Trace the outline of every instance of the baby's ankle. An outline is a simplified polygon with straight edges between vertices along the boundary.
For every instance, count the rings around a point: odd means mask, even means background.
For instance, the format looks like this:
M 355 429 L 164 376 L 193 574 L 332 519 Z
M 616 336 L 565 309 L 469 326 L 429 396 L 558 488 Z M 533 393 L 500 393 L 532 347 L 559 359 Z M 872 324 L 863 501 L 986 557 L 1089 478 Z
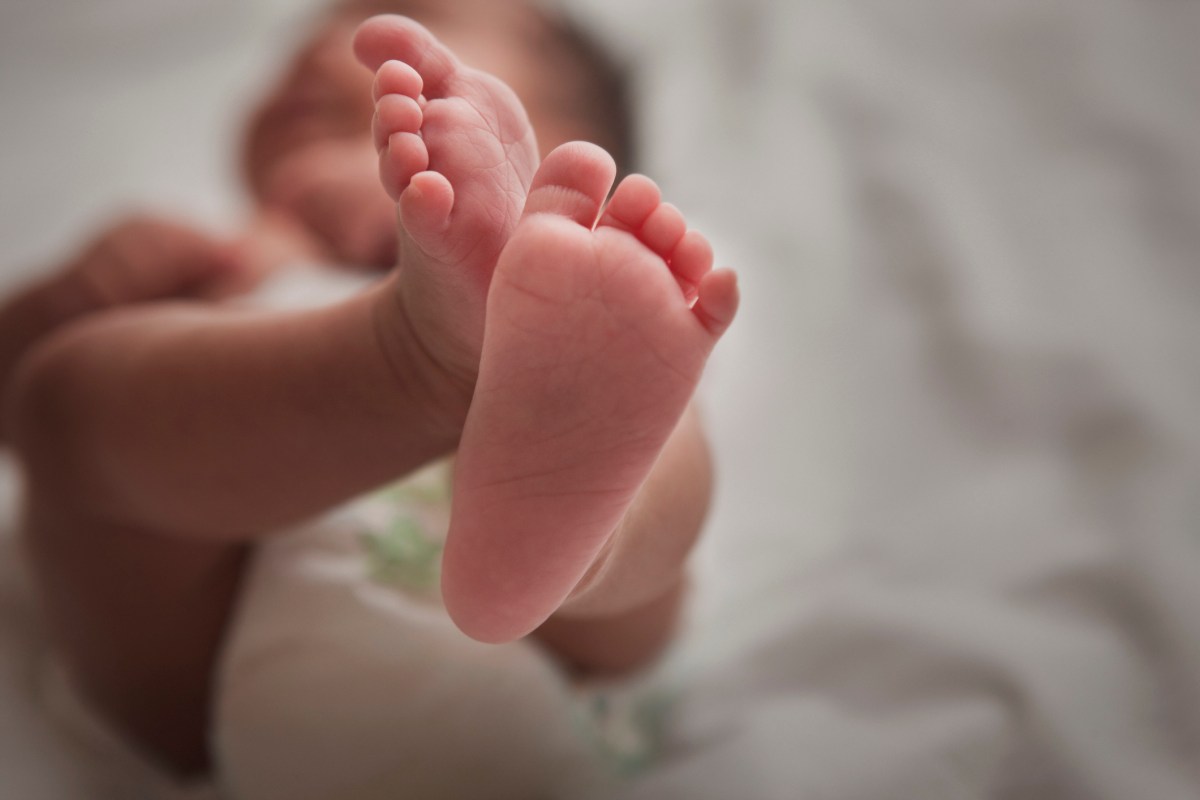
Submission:
M 437 348 L 436 343 L 424 341 L 413 325 L 401 294 L 394 280 L 387 280 L 379 287 L 372 305 L 373 325 L 383 358 L 399 389 L 413 399 L 416 407 L 423 409 L 424 422 L 431 435 L 445 439 L 450 447 L 457 447 L 474 391 L 476 371 L 459 364 Z

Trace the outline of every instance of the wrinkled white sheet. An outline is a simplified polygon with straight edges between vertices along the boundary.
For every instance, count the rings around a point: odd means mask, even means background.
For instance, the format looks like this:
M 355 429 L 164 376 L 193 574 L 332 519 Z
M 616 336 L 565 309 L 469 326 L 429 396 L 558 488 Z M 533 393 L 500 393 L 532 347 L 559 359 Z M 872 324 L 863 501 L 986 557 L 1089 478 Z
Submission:
M 749 118 L 720 141 L 727 188 L 741 171 L 762 179 L 776 158 L 795 166 L 777 122 L 801 149 L 813 138 L 805 124 L 825 130 L 832 167 L 801 175 L 787 168 L 748 189 L 761 199 L 742 214 L 767 214 L 774 235 L 746 224 L 769 247 L 784 237 L 770 268 L 810 270 L 804 250 L 833 254 L 833 268 L 848 279 L 837 348 L 846 365 L 842 422 L 854 455 L 844 491 L 844 554 L 818 570 L 791 559 L 779 567 L 791 577 L 755 598 L 762 625 L 750 645 L 696 682 L 677 724 L 677 751 L 631 798 L 1192 798 L 1200 796 L 1200 333 L 1200 55 L 1200 6 L 1168 2 L 962 2 L 848 2 L 706 6 L 688 13 L 710 28 L 709 85 L 732 80 L 750 95 L 737 106 Z M 807 215 L 813 194 L 839 207 L 842 222 L 823 232 L 781 218 Z M 788 366 L 782 338 L 771 355 L 782 392 L 804 392 L 804 378 Z M 754 548 L 759 531 L 739 527 L 734 513 L 722 529 Z M 755 108 L 767 108 L 772 130 L 756 129 Z M 700 109 L 711 114 L 726 98 L 719 93 Z M 699 150 L 677 153 L 680 164 L 696 160 Z M 796 506 L 809 489 L 796 485 Z
M 680 656 L 690 680 L 668 759 L 630 793 L 637 798 L 959 798 L 982 797 L 1180 798 L 1200 796 L 1200 602 L 1196 488 L 1199 402 L 1200 112 L 1200 7 L 1170 0 L 1015 0 L 1002 4 L 937 0 L 571 2 L 612 34 L 644 71 L 645 164 L 682 208 L 735 248 L 718 255 L 743 270 L 744 313 L 713 366 L 705 393 L 722 473 L 698 605 Z M 59 253 L 124 199 L 164 205 L 215 224 L 230 224 L 239 208 L 230 158 L 237 108 L 281 51 L 303 2 L 69 1 L 7 4 L 0 12 L 0 176 L 0 283 Z M 41 717 L 31 694 L 41 636 L 7 539 L 0 553 L 0 790 L 23 798 L 124 797 Z M 814 556 L 844 538 L 842 554 L 815 568 Z

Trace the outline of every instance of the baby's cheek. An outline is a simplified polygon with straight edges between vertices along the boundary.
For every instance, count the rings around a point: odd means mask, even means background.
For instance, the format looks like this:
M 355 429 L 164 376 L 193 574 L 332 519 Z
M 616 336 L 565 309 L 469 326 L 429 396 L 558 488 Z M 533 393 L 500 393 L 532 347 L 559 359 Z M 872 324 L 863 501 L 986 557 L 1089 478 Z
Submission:
M 336 260 L 355 267 L 389 268 L 394 265 L 397 247 L 395 208 L 379 181 L 377 159 L 369 141 L 356 139 L 352 141 L 338 140 L 309 145 L 280 160 L 273 168 L 264 188 L 262 204 L 288 213 L 324 244 Z

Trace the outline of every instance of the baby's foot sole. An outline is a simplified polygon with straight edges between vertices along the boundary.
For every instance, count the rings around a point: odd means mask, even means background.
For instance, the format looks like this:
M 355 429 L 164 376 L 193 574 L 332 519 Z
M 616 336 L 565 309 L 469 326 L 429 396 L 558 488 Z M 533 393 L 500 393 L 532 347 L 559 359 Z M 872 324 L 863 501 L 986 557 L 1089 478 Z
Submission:
M 613 172 L 611 160 L 597 148 L 576 144 L 554 151 L 535 177 L 524 217 L 502 255 L 493 278 L 478 382 L 459 450 L 451 526 L 443 569 L 443 594 L 450 614 L 465 633 L 482 641 L 506 642 L 531 632 L 559 607 L 591 566 L 624 515 L 689 402 L 710 352 L 737 310 L 736 282 L 730 270 L 712 271 L 712 250 L 700 234 L 688 231 L 681 213 L 662 202 L 655 184 L 639 175 L 625 180 L 600 215 Z

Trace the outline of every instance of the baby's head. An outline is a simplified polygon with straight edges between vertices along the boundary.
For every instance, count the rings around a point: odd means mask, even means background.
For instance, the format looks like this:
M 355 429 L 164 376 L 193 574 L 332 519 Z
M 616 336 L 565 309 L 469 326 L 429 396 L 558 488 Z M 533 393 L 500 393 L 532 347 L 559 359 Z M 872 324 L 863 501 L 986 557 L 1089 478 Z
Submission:
M 372 75 L 355 61 L 351 46 L 354 31 L 362 20 L 379 13 L 400 13 L 424 23 L 468 64 L 492 73 L 513 87 L 527 109 L 543 155 L 563 142 L 579 139 L 591 141 L 611 152 L 621 171 L 629 171 L 633 158 L 633 128 L 625 78 L 610 56 L 570 21 L 525 0 L 345 0 L 328 9 L 264 103 L 253 113 L 244 155 L 245 170 L 254 195 L 261 205 L 296 212 L 296 216 L 338 257 L 384 268 L 393 265 L 395 254 L 394 210 L 377 179 L 375 155 L 370 137 Z M 354 208 L 353 219 L 322 212 L 322 208 Z

